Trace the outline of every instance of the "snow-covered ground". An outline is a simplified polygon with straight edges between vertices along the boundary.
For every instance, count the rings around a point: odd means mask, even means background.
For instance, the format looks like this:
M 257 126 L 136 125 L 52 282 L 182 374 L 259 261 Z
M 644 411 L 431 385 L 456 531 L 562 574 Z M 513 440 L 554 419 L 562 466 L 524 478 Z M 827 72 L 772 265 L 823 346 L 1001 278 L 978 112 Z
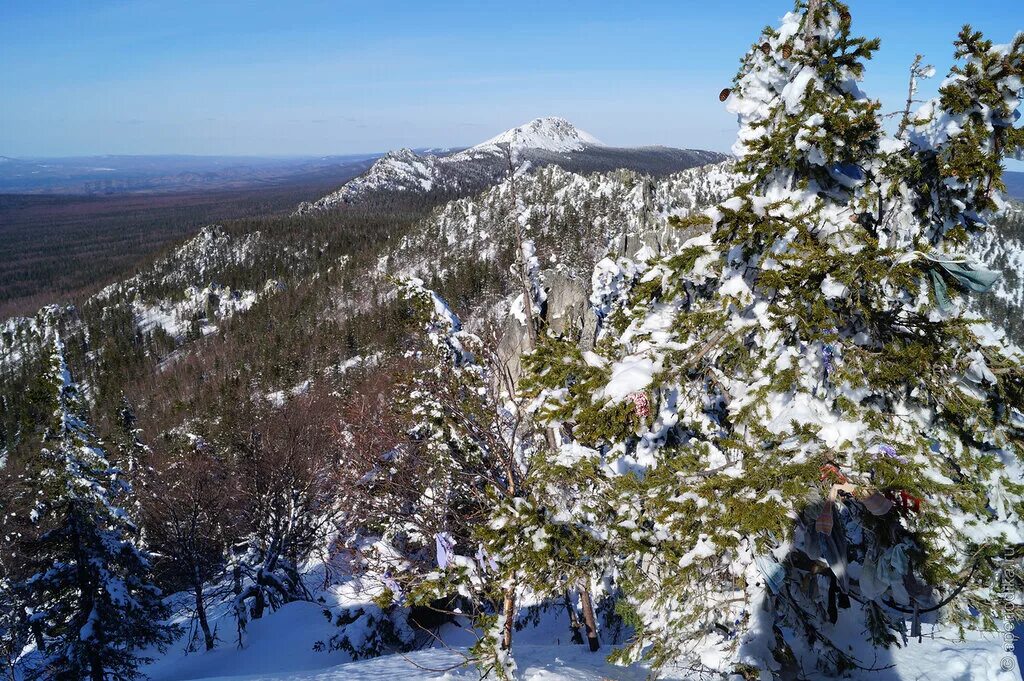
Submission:
M 339 662 L 344 653 L 313 652 L 312 645 L 318 638 L 328 638 L 335 629 L 320 613 L 319 605 L 295 602 L 251 626 L 251 638 L 243 650 L 227 644 L 210 653 L 197 652 L 186 656 L 172 653 L 146 670 L 154 681 L 183 681 L 194 678 L 209 681 L 341 681 L 401 679 L 407 681 L 479 679 L 477 669 L 464 666 L 466 648 L 431 648 L 403 655 L 398 654 L 352 662 Z M 969 635 L 967 641 L 958 641 L 954 631 L 926 632 L 925 639 L 880 657 L 876 666 L 888 668 L 847 677 L 860 681 L 1020 681 L 1020 660 L 1003 651 L 999 635 Z M 515 656 L 523 681 L 639 681 L 648 677 L 649 670 L 641 666 L 615 667 L 604 661 L 603 652 L 592 653 L 584 646 L 565 643 L 558 645 L 516 644 Z M 669 680 L 693 678 L 684 674 L 671 672 L 662 677 Z M 536 640 L 541 636 L 529 635 L 527 639 Z M 807 679 L 825 678 L 808 674 Z
M 143 670 L 154 681 L 220 680 L 245 681 L 259 680 L 292 681 L 346 681 L 358 679 L 402 679 L 408 681 L 432 679 L 479 679 L 477 668 L 467 664 L 468 649 L 476 640 L 471 631 L 448 625 L 439 632 L 444 643 L 437 641 L 427 648 L 405 654 L 395 654 L 352 662 L 344 651 L 315 650 L 316 642 L 325 642 L 340 631 L 323 613 L 337 609 L 341 603 L 352 605 L 355 594 L 345 585 L 337 585 L 321 593 L 324 603 L 294 602 L 249 624 L 243 648 L 237 646 L 233 621 L 225 604 L 211 609 L 211 626 L 216 627 L 219 644 L 215 650 L 186 652 L 181 641 Z M 563 614 L 542 618 L 540 626 L 527 628 L 517 634 L 515 656 L 522 678 L 531 681 L 588 681 L 592 680 L 637 681 L 647 678 L 649 670 L 641 666 L 626 668 L 609 665 L 604 658 L 610 648 L 592 654 L 587 647 L 570 643 L 567 623 Z
M 428 649 L 404 655 L 392 655 L 315 670 L 236 676 L 207 677 L 208 681 L 325 681 L 389 681 L 401 679 L 405 681 L 479 679 L 479 674 L 475 669 L 461 666 L 464 661 L 463 650 Z M 609 666 L 598 655 L 590 654 L 584 646 L 522 646 L 516 657 L 524 679 L 530 681 L 639 681 L 646 678 L 648 671 L 638 668 L 627 669 Z
M 209 616 L 219 642 L 216 650 L 187 652 L 182 640 L 143 670 L 153 681 L 316 681 L 397 680 L 408 681 L 480 679 L 477 668 L 466 665 L 468 649 L 477 640 L 470 630 L 446 624 L 424 648 L 407 654 L 395 654 L 353 662 L 345 651 L 330 651 L 326 644 L 339 630 L 325 614 L 366 602 L 374 595 L 360 588 L 358 579 L 344 578 L 322 589 L 312 589 L 319 602 L 294 602 L 249 623 L 242 648 L 238 646 L 234 620 L 225 601 L 210 607 Z M 846 678 L 855 681 L 1022 681 L 1020 670 L 1024 652 L 1018 639 L 1016 654 L 1006 651 L 1002 634 L 968 632 L 962 642 L 955 628 L 924 624 L 922 642 L 913 639 L 904 647 L 872 653 L 865 643 L 852 651 L 861 665 L 877 671 L 855 673 Z M 649 678 L 650 670 L 645 666 L 615 667 L 604 660 L 612 648 L 606 644 L 597 654 L 570 642 L 568 622 L 564 611 L 542 613 L 536 626 L 528 625 L 515 634 L 513 650 L 521 681 L 639 681 Z M 667 681 L 706 680 L 680 670 L 669 670 L 661 677 Z M 182 611 L 182 624 L 187 626 L 188 595 L 178 594 L 171 599 Z M 323 585 L 324 573 L 318 566 L 307 575 L 307 586 Z M 828 679 L 807 668 L 801 678 L 811 681 Z M 1018 638 L 1024 632 L 1018 625 Z
M 250 656 L 247 650 L 223 650 L 210 653 L 195 653 L 184 660 L 170 658 L 146 671 L 154 681 L 182 681 L 189 679 L 247 681 L 338 681 L 375 680 L 480 679 L 476 667 L 466 666 L 466 648 L 430 648 L 406 654 L 394 654 L 372 659 L 336 664 L 330 658 L 341 654 L 314 653 L 309 647 L 299 646 L 295 630 L 287 628 L 295 619 L 283 609 L 280 613 L 288 624 L 264 627 L 263 638 L 271 631 L 275 633 L 267 650 L 256 650 Z M 648 670 L 638 667 L 629 668 L 615 667 L 606 663 L 601 653 L 593 654 L 583 645 L 548 646 L 523 645 L 517 647 L 516 657 L 523 679 L 531 681 L 596 681 L 600 680 L 639 681 L 647 677 Z M 269 618 L 263 624 L 273 624 Z

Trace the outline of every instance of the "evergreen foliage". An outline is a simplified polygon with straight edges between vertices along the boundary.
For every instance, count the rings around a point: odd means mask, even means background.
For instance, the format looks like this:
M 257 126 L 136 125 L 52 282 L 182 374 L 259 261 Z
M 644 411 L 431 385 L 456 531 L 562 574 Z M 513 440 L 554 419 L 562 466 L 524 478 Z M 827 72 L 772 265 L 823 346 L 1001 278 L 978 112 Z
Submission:
M 34 572 L 17 585 L 39 650 L 30 664 L 29 678 L 64 679 L 130 679 L 139 677 L 140 649 L 169 643 L 175 630 L 161 621 L 168 615 L 159 590 L 149 580 L 150 558 L 137 544 L 135 527 L 113 498 L 127 488 L 120 471 L 111 467 L 90 426 L 82 419 L 83 407 L 65 360 L 64 345 L 56 338 L 47 380 L 53 396 L 54 411 L 36 458 L 30 465 L 31 480 L 37 487 L 31 520 L 42 530 L 24 549 Z
M 529 559 L 537 570 L 564 563 L 563 557 L 617 556 L 621 609 L 634 628 L 633 644 L 619 656 L 713 672 L 778 671 L 814 664 L 832 673 L 872 664 L 851 654 L 841 634 L 856 623 L 879 646 L 903 643 L 925 617 L 939 616 L 961 626 L 992 627 L 997 619 L 1020 617 L 1020 604 L 1004 595 L 1020 591 L 1022 537 L 1021 355 L 1002 335 L 968 312 L 964 294 L 987 289 L 995 277 L 960 253 L 970 233 L 985 230 L 1000 204 L 1001 159 L 1021 148 L 1021 130 L 1012 126 L 1020 100 L 1024 37 L 998 48 L 967 27 L 955 43 L 959 60 L 937 97 L 914 114 L 902 139 L 883 135 L 877 105 L 857 85 L 878 41 L 852 37 L 847 6 L 827 0 L 809 14 L 802 3 L 777 28 L 767 28 L 743 60 L 728 102 L 742 124 L 735 150 L 750 181 L 707 215 L 710 230 L 659 260 L 616 264 L 616 278 L 595 269 L 595 298 L 611 301 L 593 352 L 552 339 L 532 357 L 523 387 L 562 436 L 556 459 L 535 467 L 544 482 L 530 487 L 564 489 L 582 478 L 580 514 L 560 514 L 550 498 L 535 513 L 509 514 L 515 532 L 536 532 L 536 517 L 556 518 L 560 529 L 545 534 L 575 538 L 537 544 L 543 557 Z M 588 566 L 592 580 L 604 574 L 597 561 Z M 501 557 L 523 561 L 521 548 Z

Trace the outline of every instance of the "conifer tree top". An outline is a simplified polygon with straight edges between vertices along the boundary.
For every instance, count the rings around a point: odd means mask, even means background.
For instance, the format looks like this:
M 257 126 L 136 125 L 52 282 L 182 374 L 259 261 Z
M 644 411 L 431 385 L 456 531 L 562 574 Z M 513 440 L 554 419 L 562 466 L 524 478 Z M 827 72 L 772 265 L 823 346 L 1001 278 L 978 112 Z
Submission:
M 802 2 L 783 18 L 780 28 L 768 27 L 744 57 L 726 109 L 739 116 L 740 130 L 733 152 L 741 158 L 741 167 L 751 174 L 760 188 L 793 188 L 815 181 L 815 189 L 838 193 L 857 184 L 864 177 L 860 165 L 875 152 L 881 132 L 877 117 L 878 103 L 868 99 L 857 84 L 863 76 L 864 64 L 879 46 L 879 40 L 851 36 L 851 16 L 846 5 L 835 0 L 824 0 L 812 17 L 808 15 Z

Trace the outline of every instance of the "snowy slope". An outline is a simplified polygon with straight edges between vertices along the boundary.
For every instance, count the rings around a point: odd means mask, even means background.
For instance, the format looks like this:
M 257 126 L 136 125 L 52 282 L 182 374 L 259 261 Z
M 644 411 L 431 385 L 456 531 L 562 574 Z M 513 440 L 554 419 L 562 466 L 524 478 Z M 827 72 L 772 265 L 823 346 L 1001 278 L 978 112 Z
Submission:
M 953 636 L 939 634 L 896 651 L 889 663 L 895 666 L 877 671 L 854 674 L 846 678 L 852 681 L 1021 681 L 1018 664 L 1006 669 L 1006 656 L 995 637 L 970 635 L 962 643 Z M 288 671 L 282 670 L 248 674 L 221 674 L 222 669 L 209 676 L 181 676 L 153 677 L 155 681 L 191 678 L 206 681 L 378 681 L 478 680 L 480 676 L 475 668 L 458 667 L 463 661 L 463 649 L 432 648 L 403 655 L 391 655 L 324 668 Z M 639 681 L 648 678 L 648 670 L 641 667 L 622 668 L 610 665 L 581 646 L 520 646 L 515 649 L 522 681 Z M 683 673 L 669 673 L 661 677 L 665 681 L 691 679 Z M 808 675 L 807 680 L 822 680 L 827 677 Z M 277 648 L 274 657 L 285 658 Z
M 77 309 L 69 305 L 46 305 L 33 316 L 22 316 L 9 318 L 0 322 L 0 368 L 13 369 L 21 364 L 23 358 L 31 355 L 42 345 L 52 342 L 56 328 L 78 328 L 80 321 Z
M 16 368 L 27 357 L 37 356 L 58 330 L 66 337 L 80 333 L 89 335 L 83 319 L 127 317 L 141 335 L 161 333 L 179 345 L 190 335 L 194 338 L 216 332 L 223 321 L 240 312 L 246 311 L 262 297 L 279 292 L 284 285 L 277 281 L 258 280 L 248 274 L 269 247 L 259 231 L 235 236 L 219 226 L 213 225 L 202 228 L 197 235 L 169 251 L 134 275 L 104 288 L 84 301 L 80 309 L 70 305 L 51 305 L 43 307 L 36 315 L 9 318 L 0 322 L 0 367 Z M 275 255 L 295 264 L 305 257 L 307 249 L 276 249 Z M 223 281 L 230 275 L 239 280 L 247 280 L 248 286 L 232 286 Z
M 217 225 L 204 227 L 199 233 L 135 276 L 107 287 L 90 300 L 91 304 L 106 305 L 130 304 L 134 312 L 136 325 L 141 333 L 149 333 L 158 328 L 179 341 L 194 327 L 198 333 L 207 334 L 217 330 L 217 321 L 250 308 L 261 292 L 276 290 L 269 282 L 259 291 L 233 288 L 219 283 L 218 278 L 229 268 L 246 269 L 253 261 L 262 239 L 259 231 L 235 238 Z

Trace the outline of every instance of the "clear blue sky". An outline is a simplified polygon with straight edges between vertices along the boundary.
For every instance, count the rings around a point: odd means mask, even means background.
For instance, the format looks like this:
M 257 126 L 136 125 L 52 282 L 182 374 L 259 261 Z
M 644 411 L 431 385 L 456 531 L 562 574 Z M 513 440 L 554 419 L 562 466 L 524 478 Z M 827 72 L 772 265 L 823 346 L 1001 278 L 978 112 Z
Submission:
M 611 145 L 655 144 L 728 150 L 737 128 L 716 97 L 734 73 L 739 58 L 763 27 L 791 8 L 790 0 L 617 1 L 410 2 L 262 0 L 250 2 L 0 0 L 0 155 L 33 156 L 104 154 L 329 154 L 383 150 L 403 146 L 468 145 L 540 115 L 562 115 Z M 864 89 L 895 110 L 905 97 L 906 68 L 919 50 L 944 74 L 951 61 L 951 42 L 961 24 L 969 21 L 1002 43 L 1024 28 L 1024 2 L 1017 0 L 851 0 L 855 31 L 882 38 L 882 50 L 868 71 Z

